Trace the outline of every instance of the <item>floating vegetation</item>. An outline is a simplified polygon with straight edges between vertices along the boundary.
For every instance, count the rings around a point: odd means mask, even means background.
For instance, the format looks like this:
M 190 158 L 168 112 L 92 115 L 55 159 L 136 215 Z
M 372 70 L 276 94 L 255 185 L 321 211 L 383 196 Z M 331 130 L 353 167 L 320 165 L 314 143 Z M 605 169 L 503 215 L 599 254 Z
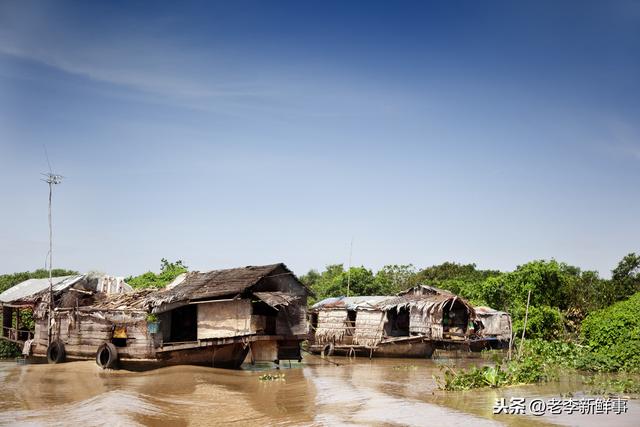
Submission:
M 392 367 L 393 370 L 404 371 L 413 370 L 417 370 L 418 368 L 418 366 L 414 365 L 397 365 Z
M 261 381 L 285 381 L 285 374 L 263 374 L 257 378 Z
M 583 383 L 591 388 L 587 389 L 591 394 L 609 396 L 623 394 L 627 394 L 640 395 L 640 378 L 633 376 L 629 376 L 611 377 L 600 374 L 587 378 L 583 378 Z

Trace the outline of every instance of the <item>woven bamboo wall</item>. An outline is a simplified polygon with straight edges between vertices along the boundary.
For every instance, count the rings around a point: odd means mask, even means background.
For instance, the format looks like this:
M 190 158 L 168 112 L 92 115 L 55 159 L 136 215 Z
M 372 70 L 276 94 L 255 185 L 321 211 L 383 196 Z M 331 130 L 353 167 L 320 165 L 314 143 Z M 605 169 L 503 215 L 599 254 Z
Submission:
M 410 309 L 410 333 L 413 335 L 423 335 L 428 338 L 431 338 L 431 333 L 432 335 L 430 316 L 423 316 L 423 311 L 417 307 L 413 306 Z
M 412 306 L 410 309 L 410 333 L 421 334 L 433 339 L 442 339 L 443 335 L 442 318 L 442 308 L 435 304 L 432 304 L 421 307 Z
M 315 336 L 317 344 L 322 344 L 332 342 L 340 343 L 344 337 L 347 318 L 347 310 L 326 310 L 318 312 L 318 322 Z
M 354 344 L 370 346 L 373 346 L 378 344 L 382 338 L 384 325 L 386 321 L 386 314 L 382 311 L 361 310 L 357 312 L 356 321 L 356 325 L 353 340 Z

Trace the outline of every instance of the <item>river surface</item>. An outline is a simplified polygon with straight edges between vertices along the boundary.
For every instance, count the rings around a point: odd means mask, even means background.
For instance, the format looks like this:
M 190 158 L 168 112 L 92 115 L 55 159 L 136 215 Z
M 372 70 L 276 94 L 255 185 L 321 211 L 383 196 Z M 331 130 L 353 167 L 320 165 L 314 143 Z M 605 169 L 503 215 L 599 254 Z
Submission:
M 249 367 L 238 371 L 191 366 L 178 366 L 140 372 L 102 370 L 91 360 L 52 365 L 41 364 L 19 365 L 12 361 L 0 361 L 0 384 L 3 390 L 0 405 L 0 425 L 107 425 L 111 426 L 128 425 L 281 425 L 285 426 L 386 425 L 448 426 L 455 425 L 485 426 L 492 425 L 525 426 L 555 425 L 606 426 L 640 426 L 640 403 L 636 400 L 629 401 L 627 414 L 591 415 L 493 415 L 493 406 L 498 398 L 522 397 L 547 399 L 573 393 L 574 398 L 581 396 L 581 381 L 567 378 L 559 382 L 502 389 L 485 389 L 462 392 L 444 392 L 439 390 L 433 376 L 438 375 L 443 364 L 466 365 L 472 361 L 443 358 L 434 360 L 390 359 L 351 359 L 336 357 L 325 360 L 316 356 L 307 356 L 302 364 L 285 364 L 279 371 L 270 367 Z M 284 374 L 284 380 L 262 381 L 258 378 L 265 373 Z

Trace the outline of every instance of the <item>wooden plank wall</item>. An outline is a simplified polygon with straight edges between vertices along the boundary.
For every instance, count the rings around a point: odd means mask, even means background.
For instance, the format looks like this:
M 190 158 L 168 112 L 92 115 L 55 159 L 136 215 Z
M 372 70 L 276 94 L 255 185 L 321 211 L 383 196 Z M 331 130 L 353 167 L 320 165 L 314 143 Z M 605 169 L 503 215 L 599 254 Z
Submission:
M 222 338 L 249 335 L 255 333 L 251 326 L 252 307 L 250 300 L 239 300 L 235 301 L 224 301 L 198 304 L 198 312 L 197 339 Z
M 82 357 L 91 358 L 95 357 L 99 346 L 106 342 L 111 342 L 114 325 L 125 327 L 127 336 L 126 347 L 117 347 L 119 356 L 123 358 L 153 358 L 155 353 L 153 338 L 147 331 L 147 324 L 144 316 L 112 315 L 103 319 L 98 316 L 85 313 L 69 311 L 71 312 L 56 313 L 56 320 L 52 334 L 53 339 L 59 339 L 64 343 L 66 354 L 73 357 Z M 47 345 L 47 318 L 36 320 L 36 345 L 33 350 L 34 355 L 46 355 Z

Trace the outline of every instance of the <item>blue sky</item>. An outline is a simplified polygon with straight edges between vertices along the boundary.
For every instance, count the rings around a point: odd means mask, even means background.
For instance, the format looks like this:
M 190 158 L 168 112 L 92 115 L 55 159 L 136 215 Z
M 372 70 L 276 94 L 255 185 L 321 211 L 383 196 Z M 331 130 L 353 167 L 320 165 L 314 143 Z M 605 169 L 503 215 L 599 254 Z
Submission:
M 640 2 L 387 2 L 202 2 L 185 5 L 172 2 L 4 2 L 0 3 L 0 273 L 43 267 L 47 251 L 47 188 L 38 175 L 48 170 L 43 144 L 55 170 L 67 178 L 54 192 L 55 266 L 127 275 L 158 268 L 159 258 L 182 259 L 195 270 L 284 261 L 299 274 L 332 263 L 346 263 L 353 236 L 353 264 L 377 269 L 385 264 L 404 263 L 426 266 L 448 260 L 477 263 L 480 267 L 509 270 L 529 260 L 554 258 L 606 274 L 625 253 L 640 250 Z

